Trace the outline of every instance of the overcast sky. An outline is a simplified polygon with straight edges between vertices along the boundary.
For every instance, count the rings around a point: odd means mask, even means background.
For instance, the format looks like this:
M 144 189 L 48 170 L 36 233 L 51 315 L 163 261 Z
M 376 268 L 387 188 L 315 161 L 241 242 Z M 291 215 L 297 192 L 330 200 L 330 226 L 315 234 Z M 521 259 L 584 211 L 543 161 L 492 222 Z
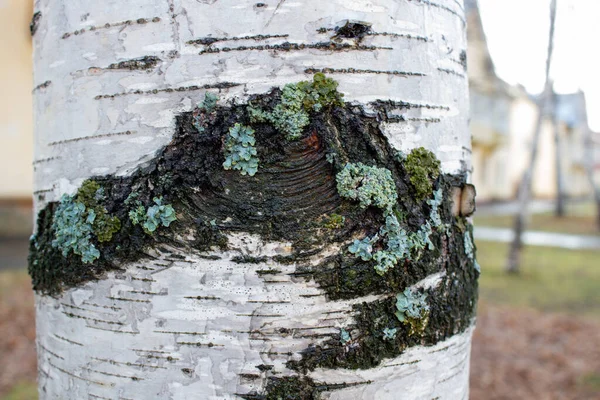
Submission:
M 498 76 L 512 84 L 520 83 L 531 93 L 538 93 L 542 91 L 544 83 L 544 72 L 549 30 L 549 0 L 478 0 L 490 51 Z M 555 81 L 555 88 L 558 93 L 571 93 L 581 88 L 586 94 L 590 127 L 596 131 L 600 131 L 600 39 L 600 0 L 557 0 L 558 4 L 554 56 L 552 61 L 551 74 Z

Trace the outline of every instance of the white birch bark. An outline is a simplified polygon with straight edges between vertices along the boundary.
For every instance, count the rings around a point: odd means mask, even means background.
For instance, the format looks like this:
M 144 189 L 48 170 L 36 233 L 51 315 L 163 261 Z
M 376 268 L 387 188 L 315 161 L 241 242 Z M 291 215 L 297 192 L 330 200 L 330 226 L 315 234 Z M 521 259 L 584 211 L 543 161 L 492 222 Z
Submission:
M 364 104 L 378 99 L 409 102 L 423 106 L 397 112 L 406 120 L 386 124 L 385 132 L 393 146 L 404 151 L 423 145 L 441 159 L 443 172 L 469 171 L 470 137 L 467 127 L 467 77 L 459 57 L 466 49 L 465 26 L 462 3 L 455 0 L 266 0 L 262 2 L 239 0 L 144 0 L 88 2 L 37 0 L 34 9 L 42 13 L 35 38 L 35 192 L 37 209 L 67 193 L 73 193 L 83 180 L 97 174 L 127 175 L 148 160 L 173 137 L 176 113 L 190 110 L 208 89 L 220 85 L 219 97 L 244 102 L 251 94 L 267 92 L 271 87 L 307 79 L 310 71 L 321 70 L 337 80 L 346 100 Z M 255 367 L 272 364 L 271 373 L 292 374 L 284 364 L 316 340 L 311 334 L 335 334 L 352 318 L 350 305 L 369 298 L 329 302 L 316 283 L 290 277 L 296 266 L 279 264 L 271 257 L 290 253 L 289 244 L 264 241 L 255 235 L 230 235 L 230 249 L 211 261 L 196 252 L 171 249 L 185 259 L 155 249 L 156 259 L 127 265 L 124 272 L 110 272 L 102 279 L 65 292 L 59 298 L 36 296 L 40 399 L 233 399 L 262 387 L 267 373 Z M 467 399 L 471 328 L 432 347 L 414 347 L 370 370 L 315 370 L 309 375 L 320 382 L 357 384 L 321 395 L 328 399 Z M 328 40 L 332 32 L 317 29 L 336 27 L 346 19 L 369 22 L 377 34 L 366 36 L 361 44 L 379 48 L 371 51 L 335 51 L 312 48 L 284 51 L 269 48 L 240 50 L 235 48 L 295 43 L 312 44 Z M 159 63 L 148 70 L 109 69 L 111 64 L 146 56 L 159 57 Z M 231 257 L 242 254 L 268 257 L 262 264 L 234 264 Z M 219 52 L 203 52 L 208 46 L 187 43 L 203 37 L 224 38 L 210 46 Z M 281 272 L 261 279 L 256 270 L 276 269 Z M 337 249 L 324 249 L 315 260 Z

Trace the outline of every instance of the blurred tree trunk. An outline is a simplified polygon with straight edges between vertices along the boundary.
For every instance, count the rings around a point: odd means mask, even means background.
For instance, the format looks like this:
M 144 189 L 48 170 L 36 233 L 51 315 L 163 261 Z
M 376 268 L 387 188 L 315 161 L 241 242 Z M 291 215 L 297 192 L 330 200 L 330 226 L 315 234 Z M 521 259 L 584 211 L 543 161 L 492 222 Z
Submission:
M 470 167 L 465 22 L 460 2 L 444 2 L 444 7 L 425 1 L 361 0 L 297 1 L 196 0 L 79 2 L 63 0 L 37 0 L 34 35 L 36 156 L 35 202 L 39 217 L 29 260 L 36 296 L 40 399 L 449 399 L 468 398 L 469 354 L 477 286 L 471 230 L 460 209 L 451 214 L 451 192 L 460 194 Z M 386 274 L 380 274 L 347 250 L 354 239 L 377 235 L 384 220 L 378 208 L 363 209 L 336 191 L 335 174 L 350 160 L 393 170 L 400 208 L 411 213 L 402 223 L 422 246 L 411 262 L 402 259 Z M 336 79 L 347 103 L 326 109 L 316 102 L 307 112 L 311 120 L 298 141 L 288 141 L 262 117 L 249 118 L 248 101 L 270 108 L 282 95 L 271 88 L 311 79 L 320 71 Z M 223 170 L 224 153 L 235 138 L 254 144 L 253 129 L 260 160 L 257 174 Z M 58 235 L 83 238 L 108 213 L 121 221 L 112 239 L 81 241 L 90 262 L 57 247 Z M 300 124 L 307 102 L 332 94 L 330 85 L 277 122 L 283 125 Z M 410 166 L 420 181 L 407 174 L 410 150 L 422 146 L 434 152 L 442 169 L 426 153 Z M 424 300 L 418 319 L 402 306 Z M 417 202 L 416 185 L 430 190 L 422 202 Z M 253 127 L 240 127 L 234 138 L 231 129 L 238 120 Z M 168 221 L 171 205 L 178 221 Z M 219 94 L 216 107 L 208 94 Z M 433 197 L 433 184 L 444 198 Z
M 555 159 L 556 181 L 556 186 L 557 194 L 556 192 L 555 214 L 558 218 L 564 216 L 565 212 L 565 206 L 564 185 L 562 169 L 562 154 L 560 132 L 560 125 L 558 120 L 556 111 L 557 105 L 557 94 L 553 89 L 551 97 L 552 97 L 551 105 L 552 127 L 554 133 L 555 149 Z
M 553 83 L 550 78 L 549 74 L 553 49 L 556 12 L 556 0 L 552 0 L 550 7 L 550 29 L 545 74 L 545 83 L 544 90 L 539 99 L 538 107 L 539 111 L 532 140 L 530 157 L 528 167 L 524 172 L 520 185 L 518 195 L 518 199 L 519 209 L 514 221 L 513 229 L 514 237 L 511 244 L 505 270 L 510 273 L 518 273 L 520 268 L 521 254 L 523 245 L 522 240 L 522 235 L 525 230 L 528 211 L 528 204 L 530 200 L 533 172 L 537 158 L 539 144 L 539 140 L 544 120 L 548 113 L 553 111 L 549 110 L 552 101 Z
M 597 227 L 600 231 L 600 188 L 595 179 L 595 166 L 597 162 L 595 158 L 595 150 L 598 145 L 592 137 L 593 133 L 590 128 L 586 126 L 585 130 L 584 147 L 585 156 L 584 164 L 587 176 L 592 192 L 596 208 Z

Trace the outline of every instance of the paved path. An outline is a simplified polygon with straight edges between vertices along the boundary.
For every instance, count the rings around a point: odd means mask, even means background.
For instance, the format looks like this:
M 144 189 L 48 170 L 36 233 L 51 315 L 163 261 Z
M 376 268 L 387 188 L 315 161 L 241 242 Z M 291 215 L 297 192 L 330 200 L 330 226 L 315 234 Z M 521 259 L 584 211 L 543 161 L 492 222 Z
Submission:
M 21 269 L 27 267 L 27 259 L 29 242 L 27 237 L 17 238 L 0 238 L 0 271 L 8 269 Z
M 565 234 L 539 231 L 526 231 L 523 235 L 523 243 L 527 245 L 555 247 L 578 250 L 589 249 L 600 250 L 600 237 L 593 236 Z M 512 229 L 508 228 L 496 228 L 481 226 L 474 226 L 474 235 L 476 240 L 493 241 L 507 243 L 512 242 L 514 235 Z

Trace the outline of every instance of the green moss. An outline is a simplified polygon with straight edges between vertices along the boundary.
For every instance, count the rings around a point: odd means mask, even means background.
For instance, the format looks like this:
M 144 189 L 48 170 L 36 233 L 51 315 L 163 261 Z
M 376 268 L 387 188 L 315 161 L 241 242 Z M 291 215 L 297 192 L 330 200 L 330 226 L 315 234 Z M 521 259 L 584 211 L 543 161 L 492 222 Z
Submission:
M 410 181 L 414 189 L 414 196 L 420 202 L 431 195 L 433 188 L 433 183 L 438 177 L 440 173 L 440 163 L 433 153 L 422 147 L 412 150 L 406 157 L 404 163 L 404 167 L 410 178 Z
M 76 197 L 76 201 L 84 205 L 89 214 L 93 212 L 95 216 L 93 219 L 93 232 L 99 242 L 107 242 L 111 240 L 114 234 L 120 230 L 121 226 L 121 222 L 118 217 L 109 215 L 107 209 L 102 205 L 106 198 L 103 187 L 97 182 L 93 180 L 86 180 L 78 190 Z
M 328 229 L 339 229 L 343 228 L 345 221 L 345 217 L 339 214 L 333 213 L 332 214 L 328 216 L 324 219 L 323 226 Z

